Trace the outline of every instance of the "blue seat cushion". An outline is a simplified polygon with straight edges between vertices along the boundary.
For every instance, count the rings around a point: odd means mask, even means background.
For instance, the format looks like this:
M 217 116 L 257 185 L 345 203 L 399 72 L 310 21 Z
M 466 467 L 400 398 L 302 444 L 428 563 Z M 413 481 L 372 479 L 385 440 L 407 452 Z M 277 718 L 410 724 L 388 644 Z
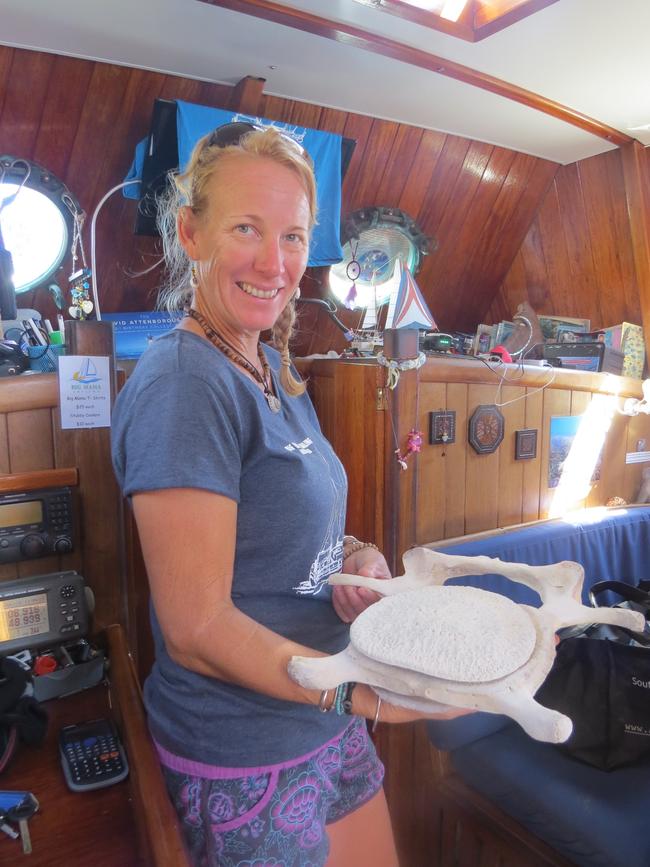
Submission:
M 552 745 L 536 741 L 527 736 L 519 726 L 512 724 L 495 733 L 454 750 L 450 755 L 455 770 L 471 787 L 480 792 L 533 833 L 580 867 L 650 867 L 650 762 L 609 772 L 601 771 L 564 755 Z

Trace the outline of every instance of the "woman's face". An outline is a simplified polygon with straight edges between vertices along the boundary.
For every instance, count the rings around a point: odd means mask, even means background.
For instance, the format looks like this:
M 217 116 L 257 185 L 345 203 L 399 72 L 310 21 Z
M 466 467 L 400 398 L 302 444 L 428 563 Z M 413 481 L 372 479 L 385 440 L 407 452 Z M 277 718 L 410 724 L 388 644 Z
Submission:
M 207 209 L 197 216 L 186 207 L 179 222 L 179 235 L 187 253 L 197 266 L 199 287 L 196 291 L 195 306 L 208 317 L 213 325 L 232 337 L 255 336 L 272 326 L 296 289 L 306 267 L 308 252 L 310 211 L 306 193 L 297 174 L 270 159 L 243 154 L 223 157 L 207 186 Z

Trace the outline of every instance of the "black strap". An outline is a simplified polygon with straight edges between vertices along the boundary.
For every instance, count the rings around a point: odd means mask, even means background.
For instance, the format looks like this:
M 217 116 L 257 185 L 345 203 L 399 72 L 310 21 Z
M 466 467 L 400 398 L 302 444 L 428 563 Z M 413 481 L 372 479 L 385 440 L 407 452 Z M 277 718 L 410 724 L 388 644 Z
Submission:
M 596 597 L 600 594 L 608 590 L 614 592 L 623 599 L 636 603 L 650 609 L 650 593 L 647 592 L 635 586 L 621 581 L 613 580 L 604 580 L 594 584 L 589 591 L 589 599 L 593 607 L 599 607 Z

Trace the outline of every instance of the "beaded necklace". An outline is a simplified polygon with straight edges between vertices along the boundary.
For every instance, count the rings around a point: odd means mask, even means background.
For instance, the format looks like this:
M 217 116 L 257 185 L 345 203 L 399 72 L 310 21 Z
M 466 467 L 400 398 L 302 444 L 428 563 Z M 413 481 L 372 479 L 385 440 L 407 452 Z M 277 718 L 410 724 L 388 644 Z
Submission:
M 246 370 L 262 387 L 265 398 L 271 411 L 275 413 L 280 412 L 281 402 L 271 390 L 271 377 L 270 368 L 259 341 L 257 347 L 258 357 L 264 373 L 260 374 L 253 364 L 234 347 L 218 334 L 202 315 L 192 308 L 186 314 L 195 320 L 201 328 L 208 340 L 234 363 Z

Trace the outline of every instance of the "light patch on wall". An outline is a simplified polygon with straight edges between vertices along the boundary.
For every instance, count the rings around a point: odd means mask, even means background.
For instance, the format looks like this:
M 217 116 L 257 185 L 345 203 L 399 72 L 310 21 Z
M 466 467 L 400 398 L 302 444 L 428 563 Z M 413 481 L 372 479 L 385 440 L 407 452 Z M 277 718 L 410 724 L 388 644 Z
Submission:
M 555 491 L 549 511 L 549 517 L 562 517 L 586 498 L 591 490 L 603 447 L 617 409 L 618 399 L 614 395 L 594 395 L 588 408 L 580 417 L 551 418 L 551 435 L 549 459 L 549 487 L 555 487 L 552 483 L 558 475 Z

